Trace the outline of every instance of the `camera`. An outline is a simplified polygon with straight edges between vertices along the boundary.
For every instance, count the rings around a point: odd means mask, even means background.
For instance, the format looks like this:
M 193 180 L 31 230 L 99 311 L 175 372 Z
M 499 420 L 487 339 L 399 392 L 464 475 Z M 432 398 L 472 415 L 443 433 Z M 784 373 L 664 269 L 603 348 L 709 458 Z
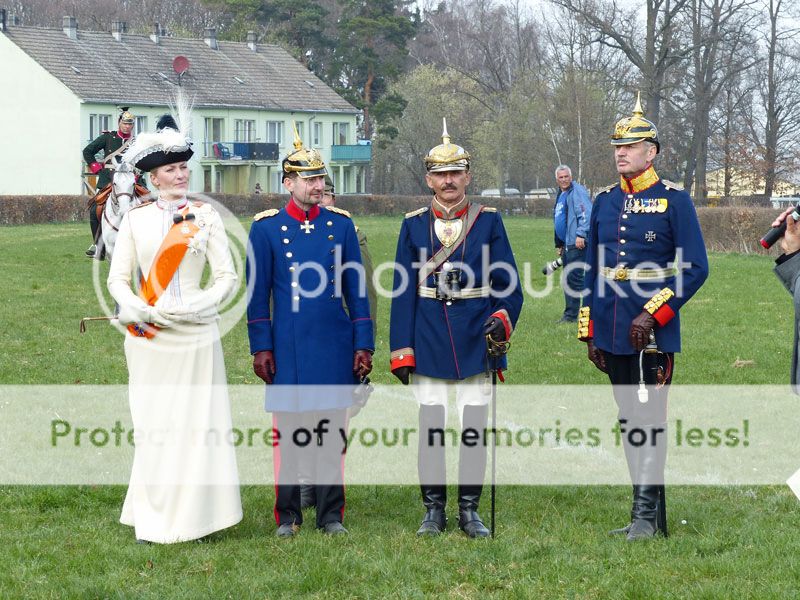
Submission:
M 541 271 L 543 275 L 550 275 L 563 266 L 563 257 L 558 257 L 558 258 L 548 263 L 543 267 Z

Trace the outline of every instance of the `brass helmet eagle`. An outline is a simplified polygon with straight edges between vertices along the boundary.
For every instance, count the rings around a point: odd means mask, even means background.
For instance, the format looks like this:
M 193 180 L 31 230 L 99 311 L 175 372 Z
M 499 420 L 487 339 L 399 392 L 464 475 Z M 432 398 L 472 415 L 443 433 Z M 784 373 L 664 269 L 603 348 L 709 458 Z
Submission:
M 628 145 L 644 141 L 652 142 L 656 147 L 658 153 L 660 150 L 660 144 L 658 138 L 658 133 L 656 125 L 651 121 L 645 118 L 640 99 L 640 93 L 637 91 L 637 99 L 632 116 L 620 119 L 616 124 L 611 139 L 611 145 Z
M 296 173 L 303 179 L 328 175 L 326 167 L 321 155 L 316 149 L 307 148 L 303 146 L 303 142 L 298 133 L 296 124 L 293 120 L 294 144 L 294 150 L 285 157 L 282 162 L 282 168 L 284 175 L 292 173 Z
M 451 143 L 449 135 L 447 131 L 446 119 L 443 117 L 443 123 L 442 144 L 436 146 L 432 148 L 424 159 L 425 164 L 428 172 L 447 171 L 468 171 L 470 166 L 470 156 L 462 146 Z

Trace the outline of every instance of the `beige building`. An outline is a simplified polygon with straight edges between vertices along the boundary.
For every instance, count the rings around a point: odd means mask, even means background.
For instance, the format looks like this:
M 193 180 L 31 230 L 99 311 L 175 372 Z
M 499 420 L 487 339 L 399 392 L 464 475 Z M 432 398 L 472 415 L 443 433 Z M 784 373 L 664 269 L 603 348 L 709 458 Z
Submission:
M 214 29 L 207 29 L 203 40 L 166 37 L 157 25 L 150 36 L 127 34 L 125 23 L 114 22 L 112 33 L 80 31 L 74 18 L 65 16 L 62 30 L 9 25 L 0 10 L 0 112 L 3 116 L 3 142 L 0 146 L 0 194 L 82 194 L 87 175 L 81 149 L 104 130 L 115 130 L 120 106 L 128 106 L 137 116 L 136 131 L 151 130 L 166 111 L 178 85 L 193 102 L 193 133 L 195 155 L 191 161 L 191 190 L 233 193 L 251 193 L 258 182 L 263 192 L 281 192 L 280 160 L 293 147 L 292 121 L 307 145 L 319 149 L 330 168 L 338 194 L 366 192 L 371 148 L 356 141 L 359 111 L 279 46 L 258 44 L 251 32 L 246 43 L 218 41 Z M 173 67 L 176 57 L 185 57 L 190 67 L 180 76 Z
M 742 169 L 731 169 L 731 196 L 748 196 L 763 195 L 765 190 L 764 178 L 754 171 L 750 171 Z M 725 184 L 724 186 L 725 170 L 721 168 L 707 172 L 707 181 L 708 198 L 721 198 L 724 194 Z M 777 180 L 774 187 L 773 196 L 800 196 L 800 186 L 783 180 Z

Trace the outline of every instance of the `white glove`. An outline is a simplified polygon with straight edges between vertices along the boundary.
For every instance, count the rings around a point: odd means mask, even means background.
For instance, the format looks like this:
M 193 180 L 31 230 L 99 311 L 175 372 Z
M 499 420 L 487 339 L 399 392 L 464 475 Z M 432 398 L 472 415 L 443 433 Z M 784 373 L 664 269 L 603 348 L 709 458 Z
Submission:
M 141 304 L 131 305 L 120 305 L 118 319 L 120 324 L 126 326 L 133 323 L 150 323 L 159 327 L 169 327 L 174 323 L 164 316 L 159 309 L 148 305 L 143 302 Z
M 183 305 L 166 308 L 161 311 L 162 316 L 174 322 L 187 323 L 207 323 L 216 320 L 218 316 L 216 308 L 211 307 L 199 310 L 190 304 Z

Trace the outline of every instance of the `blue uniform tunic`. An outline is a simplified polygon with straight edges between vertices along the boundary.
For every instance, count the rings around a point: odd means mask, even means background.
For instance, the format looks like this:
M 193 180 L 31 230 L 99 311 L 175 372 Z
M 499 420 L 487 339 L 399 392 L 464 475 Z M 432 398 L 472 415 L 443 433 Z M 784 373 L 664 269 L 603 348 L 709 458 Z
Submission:
M 644 310 L 650 312 L 658 323 L 655 332 L 658 349 L 663 352 L 677 352 L 681 350 L 679 310 L 697 291 L 708 276 L 708 261 L 702 234 L 691 198 L 683 189 L 659 179 L 652 167 L 631 181 L 625 180 L 599 193 L 595 200 L 591 216 L 585 285 L 586 292 L 579 322 L 579 337 L 583 339 L 593 338 L 595 347 L 614 354 L 629 355 L 637 353 L 629 341 L 629 331 L 632 320 Z M 615 268 L 623 265 L 629 268 L 657 269 L 678 268 L 681 273 L 650 281 L 611 281 L 601 274 L 603 267 Z
M 487 371 L 487 355 L 483 324 L 492 315 L 498 316 L 504 323 L 509 334 L 517 323 L 523 302 L 522 291 L 512 250 L 500 216 L 495 210 L 484 208 L 449 260 L 453 267 L 472 271 L 475 276 L 474 282 L 461 281 L 469 287 L 490 286 L 492 291 L 490 297 L 457 299 L 449 306 L 442 300 L 418 296 L 419 263 L 430 258 L 442 246 L 434 231 L 435 211 L 429 208 L 409 214 L 402 224 L 396 252 L 396 267 L 390 325 L 391 369 L 409 365 L 419 374 L 434 378 L 450 380 L 461 380 Z M 422 285 L 432 288 L 437 285 L 432 274 Z M 457 214 L 466 222 L 468 205 Z M 408 274 L 408 285 L 404 286 L 402 273 Z M 482 248 L 487 248 L 485 266 L 482 257 Z M 499 367 L 506 368 L 506 361 L 504 356 Z M 493 268 L 484 271 L 484 266 Z
M 291 201 L 284 209 L 267 211 L 256 216 L 249 235 L 249 250 L 246 268 L 249 294 L 248 305 L 248 330 L 251 354 L 266 350 L 273 350 L 276 366 L 274 385 L 352 385 L 357 382 L 353 371 L 353 358 L 355 350 L 374 349 L 373 326 L 363 279 L 354 265 L 361 265 L 361 254 L 354 224 L 344 211 L 314 207 L 306 214 Z M 288 393 L 272 394 L 267 387 L 267 411 L 288 411 L 323 410 L 350 406 L 352 397 L 346 393 L 313 400 Z M 270 314 L 270 297 L 273 302 L 273 314 Z M 344 309 L 343 298 L 350 313 Z

